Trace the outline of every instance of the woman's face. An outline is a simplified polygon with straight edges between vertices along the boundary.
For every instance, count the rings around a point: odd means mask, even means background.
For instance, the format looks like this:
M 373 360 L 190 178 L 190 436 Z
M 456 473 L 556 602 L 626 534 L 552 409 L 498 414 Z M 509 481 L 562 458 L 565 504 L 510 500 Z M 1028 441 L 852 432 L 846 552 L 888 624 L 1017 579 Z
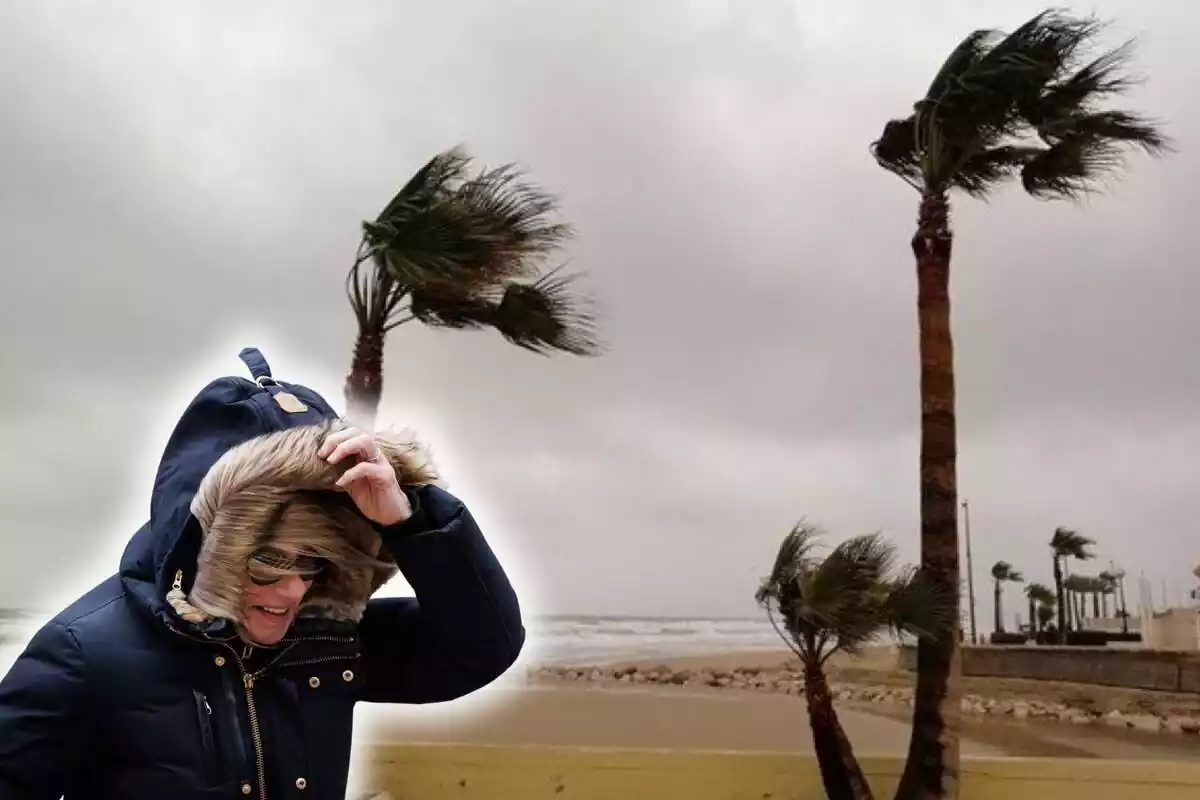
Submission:
M 293 573 L 265 586 L 258 584 L 248 574 L 244 580 L 241 615 L 243 637 L 251 643 L 267 646 L 275 645 L 283 639 L 296 617 L 305 595 L 312 586 L 312 579 L 305 579 L 300 573 Z

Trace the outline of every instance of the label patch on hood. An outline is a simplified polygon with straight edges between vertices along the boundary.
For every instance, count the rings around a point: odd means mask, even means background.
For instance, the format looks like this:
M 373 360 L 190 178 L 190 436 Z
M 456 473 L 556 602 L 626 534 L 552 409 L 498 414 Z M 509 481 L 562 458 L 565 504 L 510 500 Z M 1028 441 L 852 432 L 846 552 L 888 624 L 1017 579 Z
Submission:
M 298 398 L 294 395 L 285 391 L 281 391 L 273 394 L 274 399 L 281 409 L 288 413 L 305 413 L 309 408 Z

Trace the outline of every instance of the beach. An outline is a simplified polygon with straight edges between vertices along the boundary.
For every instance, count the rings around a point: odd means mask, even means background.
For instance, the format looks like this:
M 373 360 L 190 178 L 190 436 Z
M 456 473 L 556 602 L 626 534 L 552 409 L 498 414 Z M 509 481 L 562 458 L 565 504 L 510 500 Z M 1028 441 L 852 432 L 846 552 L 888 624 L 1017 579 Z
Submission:
M 472 697 L 441 706 L 410 708 L 359 707 L 360 742 L 369 743 L 443 743 L 643 748 L 673 748 L 738 751 L 814 752 L 803 695 L 733 685 L 735 673 L 780 671 L 796 664 L 791 652 L 777 650 L 615 661 L 577 667 L 530 668 L 523 683 L 513 677 Z M 1067 724 L 1056 720 L 964 715 L 962 753 L 967 756 L 1152 759 L 1200 761 L 1200 737 L 1153 733 L 1124 726 Z M 838 716 L 859 755 L 903 756 L 908 747 L 910 710 L 902 703 L 838 700 Z M 913 679 L 895 672 L 895 652 L 890 648 L 878 648 L 857 659 L 840 658 L 831 663 L 831 679 L 836 683 L 844 674 L 876 676 L 881 684 Z M 653 682 L 657 674 L 725 676 L 726 686 Z M 1049 697 L 1081 690 L 1052 684 L 1024 688 Z M 629 677 L 641 673 L 644 683 Z

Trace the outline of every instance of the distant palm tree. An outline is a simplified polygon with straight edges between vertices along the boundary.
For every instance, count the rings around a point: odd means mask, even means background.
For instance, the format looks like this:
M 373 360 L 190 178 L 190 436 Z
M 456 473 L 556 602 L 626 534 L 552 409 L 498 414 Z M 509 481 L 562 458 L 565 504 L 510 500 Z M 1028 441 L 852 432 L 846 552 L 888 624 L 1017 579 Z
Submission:
M 1021 573 L 1013 569 L 1012 565 L 1001 560 L 993 565 L 991 572 L 994 582 L 994 628 L 997 633 L 1005 633 L 1002 612 L 1002 587 L 1004 582 L 1023 582 L 1023 577 Z
M 1096 188 L 1123 165 L 1120 157 L 1125 146 L 1139 147 L 1152 155 L 1166 151 L 1167 141 L 1156 125 L 1129 112 L 1101 109 L 1098 104 L 1123 92 L 1132 82 L 1124 73 L 1131 51 L 1128 45 L 1093 56 L 1087 52 L 1102 27 L 1096 21 L 1048 11 L 1037 15 L 1006 36 L 988 29 L 972 32 L 952 51 L 908 117 L 889 121 L 871 148 L 876 161 L 920 192 L 917 227 L 910 244 L 916 261 L 921 403 L 920 488 L 922 569 L 951 589 L 959 584 L 957 525 L 957 448 L 954 361 L 949 292 L 952 240 L 948 198 L 953 189 L 981 198 L 1019 174 L 1023 189 L 1035 198 L 1072 198 Z M 952 635 L 919 644 L 913 733 L 899 794 L 905 798 L 956 796 L 958 767 L 957 722 L 961 715 L 958 676 L 953 674 L 959 637 Z
M 493 328 L 514 345 L 539 353 L 561 352 L 591 356 L 599 351 L 594 320 L 585 304 L 568 292 L 573 278 L 544 268 L 545 261 L 571 236 L 571 226 L 551 219 L 558 205 L 554 198 L 527 182 L 512 164 L 468 175 L 471 158 L 457 148 L 436 155 L 411 177 L 373 222 L 366 222 L 355 262 L 347 276 L 347 292 L 359 326 L 352 363 L 344 388 L 348 413 L 360 425 L 372 427 L 382 392 L 383 354 L 386 333 L 413 320 L 434 328 L 474 329 Z
M 922 579 L 918 570 L 894 568 L 895 548 L 877 534 L 851 538 L 839 544 L 823 560 L 814 554 L 818 530 L 801 522 L 782 540 L 771 573 L 761 582 L 755 597 L 781 637 L 801 660 L 811 730 L 827 797 L 863 800 L 873 795 L 838 719 L 824 669 L 825 662 L 836 652 L 855 654 L 882 633 L 908 634 L 923 638 L 947 627 L 946 617 L 955 614 L 955 596 Z
M 1030 623 L 1030 628 L 1040 633 L 1044 625 L 1039 621 L 1038 606 L 1054 606 L 1056 602 L 1054 592 L 1044 585 L 1033 581 L 1025 586 L 1025 592 L 1028 602 L 1028 612 Z
M 1048 603 L 1037 606 L 1038 628 L 1039 632 L 1045 629 L 1055 618 L 1055 602 Z
M 1064 575 L 1064 565 L 1067 558 L 1074 558 L 1080 560 L 1090 559 L 1094 556 L 1089 549 L 1094 543 L 1094 541 L 1070 529 L 1059 526 L 1055 531 L 1050 542 L 1053 555 L 1053 571 L 1056 589 L 1058 612 L 1058 633 L 1060 643 L 1065 643 L 1069 616 Z
M 1064 584 L 1065 588 L 1071 595 L 1071 604 L 1074 616 L 1075 629 L 1082 630 L 1087 612 L 1086 599 L 1088 595 L 1094 595 L 1096 584 L 1094 578 L 1080 574 L 1073 574 L 1066 577 Z

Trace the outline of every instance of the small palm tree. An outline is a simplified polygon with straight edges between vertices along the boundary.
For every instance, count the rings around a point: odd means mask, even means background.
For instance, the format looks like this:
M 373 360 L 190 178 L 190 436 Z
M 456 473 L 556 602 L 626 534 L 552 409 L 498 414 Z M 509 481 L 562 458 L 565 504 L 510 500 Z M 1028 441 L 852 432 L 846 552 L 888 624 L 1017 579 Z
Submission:
M 1056 613 L 1055 605 L 1054 601 L 1037 606 L 1037 610 L 1038 628 L 1039 632 L 1043 630 L 1054 621 Z
M 585 302 L 569 293 L 574 277 L 543 268 L 546 260 L 572 235 L 570 226 L 553 220 L 557 200 L 527 182 L 513 164 L 468 175 L 471 158 L 457 147 L 435 156 L 411 177 L 373 222 L 363 222 L 363 235 L 355 261 L 347 276 L 347 294 L 359 325 L 352 363 L 344 388 L 348 415 L 361 425 L 372 427 L 382 392 L 383 350 L 387 333 L 414 320 L 432 328 L 494 329 L 511 343 L 537 353 L 561 352 L 589 356 L 599 352 L 595 322 Z
M 878 534 L 852 538 L 836 546 L 823 560 L 814 554 L 819 531 L 801 522 L 783 538 L 770 574 L 763 580 L 755 596 L 782 639 L 800 657 L 812 733 L 825 789 L 829 797 L 859 800 L 873 796 L 837 716 L 824 670 L 825 662 L 836 652 L 855 654 L 881 634 L 889 631 L 924 638 L 946 629 L 956 611 L 956 595 L 947 594 L 912 569 L 895 569 L 895 548 Z
M 1066 560 L 1070 558 L 1081 560 L 1091 559 L 1093 555 L 1089 548 L 1094 545 L 1094 541 L 1070 529 L 1059 526 L 1055 531 L 1050 541 L 1053 557 L 1053 569 L 1056 591 L 1058 614 L 1058 633 L 1060 643 L 1065 643 L 1069 617 L 1064 572 Z
M 1000 560 L 993 565 L 991 572 L 994 582 L 994 628 L 997 633 L 1005 633 L 1002 611 L 1002 603 L 1003 583 L 1008 582 L 1023 582 L 1023 577 L 1021 573 L 1013 569 L 1012 565 Z
M 950 54 L 908 117 L 888 121 L 871 149 L 878 163 L 920 192 L 917 226 L 910 243 L 916 262 L 921 401 L 921 566 L 952 588 L 959 582 L 957 527 L 957 450 L 954 360 L 950 307 L 951 230 L 949 196 L 956 189 L 971 197 L 983 197 L 1018 175 L 1025 192 L 1036 198 L 1074 198 L 1097 187 L 1122 167 L 1121 154 L 1129 146 L 1157 155 L 1167 150 L 1167 140 L 1155 124 L 1127 111 L 1102 109 L 1100 104 L 1122 93 L 1132 82 L 1125 72 L 1131 53 L 1130 46 L 1088 54 L 1102 26 L 1098 22 L 1049 11 L 1037 15 L 1007 35 L 982 29 L 969 34 Z M 922 642 L 919 647 L 913 735 L 899 793 L 905 797 L 957 796 L 957 722 L 960 703 L 957 676 L 952 673 L 957 636 L 941 636 L 936 645 Z
M 1041 583 L 1033 582 L 1026 585 L 1025 592 L 1028 602 L 1028 613 L 1031 627 L 1039 633 L 1043 628 L 1038 611 L 1038 606 L 1054 606 L 1056 602 L 1054 592 Z

